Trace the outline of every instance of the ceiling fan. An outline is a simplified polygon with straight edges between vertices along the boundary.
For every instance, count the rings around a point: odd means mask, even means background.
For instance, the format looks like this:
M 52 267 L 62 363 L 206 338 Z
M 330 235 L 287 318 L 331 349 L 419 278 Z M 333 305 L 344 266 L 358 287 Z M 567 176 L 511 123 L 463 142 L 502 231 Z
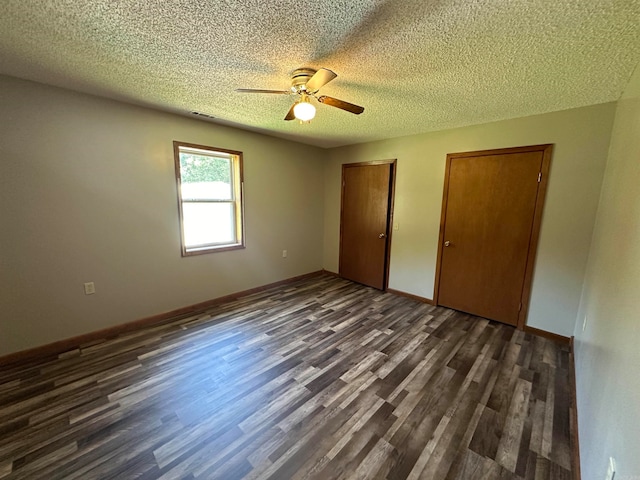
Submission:
M 314 118 L 315 114 L 315 107 L 309 100 L 314 97 L 318 102 L 331 106 L 356 114 L 360 114 L 364 111 L 363 107 L 331 97 L 323 95 L 317 96 L 318 90 L 338 76 L 333 71 L 323 68 L 316 70 L 308 68 L 301 68 L 293 71 L 291 75 L 291 86 L 289 90 L 242 89 L 237 89 L 236 92 L 249 93 L 259 93 L 293 95 L 298 95 L 300 98 L 292 106 L 284 118 L 284 120 L 290 121 L 296 118 L 301 121 L 307 122 Z

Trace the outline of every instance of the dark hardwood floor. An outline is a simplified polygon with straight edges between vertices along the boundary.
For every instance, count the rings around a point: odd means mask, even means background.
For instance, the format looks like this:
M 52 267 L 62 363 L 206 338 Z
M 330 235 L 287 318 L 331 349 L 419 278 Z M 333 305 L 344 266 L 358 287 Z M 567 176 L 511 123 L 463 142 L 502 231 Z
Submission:
M 569 358 L 568 348 L 497 323 L 379 291 L 330 276 L 319 276 L 228 302 L 211 310 L 82 347 L 54 358 L 0 370 L 0 479 L 337 479 L 567 479 L 571 478 Z

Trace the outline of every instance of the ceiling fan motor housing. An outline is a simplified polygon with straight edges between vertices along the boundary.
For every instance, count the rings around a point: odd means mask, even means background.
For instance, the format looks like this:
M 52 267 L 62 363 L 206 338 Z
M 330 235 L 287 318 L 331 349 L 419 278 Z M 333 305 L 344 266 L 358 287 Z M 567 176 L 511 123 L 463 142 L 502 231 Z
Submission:
M 316 72 L 316 70 L 308 68 L 301 68 L 293 71 L 291 75 L 292 86 L 291 89 L 294 93 L 301 93 L 302 91 L 306 91 L 306 85 L 309 80 Z

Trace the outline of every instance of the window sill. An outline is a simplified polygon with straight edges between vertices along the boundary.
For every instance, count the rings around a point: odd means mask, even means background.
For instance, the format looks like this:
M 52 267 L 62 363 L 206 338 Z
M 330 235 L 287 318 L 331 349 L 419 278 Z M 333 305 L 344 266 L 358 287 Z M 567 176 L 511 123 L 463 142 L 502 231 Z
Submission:
M 183 257 L 206 254 L 211 253 L 234 250 L 243 249 L 245 248 L 244 244 L 228 244 L 230 245 L 216 246 L 210 246 L 198 248 L 194 248 L 189 250 L 183 249 L 182 254 Z

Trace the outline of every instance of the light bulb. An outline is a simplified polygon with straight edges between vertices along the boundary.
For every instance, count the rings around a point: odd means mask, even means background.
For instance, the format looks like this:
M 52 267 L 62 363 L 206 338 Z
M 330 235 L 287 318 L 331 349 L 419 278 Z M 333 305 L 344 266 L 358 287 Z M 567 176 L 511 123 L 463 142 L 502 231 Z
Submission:
M 316 110 L 314 106 L 306 101 L 301 101 L 295 105 L 293 110 L 295 118 L 301 121 L 308 121 L 312 120 L 315 116 Z

